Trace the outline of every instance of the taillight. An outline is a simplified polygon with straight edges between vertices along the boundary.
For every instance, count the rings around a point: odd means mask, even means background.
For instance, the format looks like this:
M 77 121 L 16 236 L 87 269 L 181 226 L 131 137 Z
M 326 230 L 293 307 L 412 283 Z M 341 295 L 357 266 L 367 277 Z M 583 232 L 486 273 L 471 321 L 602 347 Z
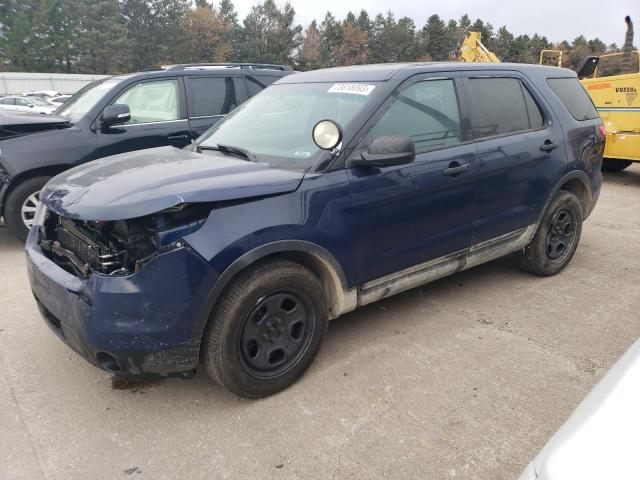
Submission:
M 598 125 L 597 128 L 600 134 L 603 139 L 606 138 L 606 130 L 604 125 Z

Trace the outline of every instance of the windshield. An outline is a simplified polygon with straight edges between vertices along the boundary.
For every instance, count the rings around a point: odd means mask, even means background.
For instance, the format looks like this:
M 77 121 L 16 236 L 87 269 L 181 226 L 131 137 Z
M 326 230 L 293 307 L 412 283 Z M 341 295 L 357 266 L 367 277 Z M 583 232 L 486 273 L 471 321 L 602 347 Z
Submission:
M 285 168 L 306 169 L 316 161 L 316 156 L 320 150 L 312 140 L 312 130 L 317 122 L 324 119 L 334 120 L 345 128 L 356 113 L 366 104 L 378 96 L 380 88 L 376 89 L 376 84 L 309 83 L 307 84 L 292 84 L 272 85 L 239 107 L 223 121 L 217 124 L 199 138 L 195 143 L 201 147 L 216 147 L 218 144 L 237 147 L 250 151 L 258 161 Z
M 116 85 L 122 80 L 118 79 L 110 79 L 100 82 L 95 82 L 88 85 L 81 89 L 55 111 L 55 115 L 68 117 L 72 123 L 78 122 L 82 117 Z
M 51 106 L 53 105 L 49 102 L 42 99 L 38 97 L 30 97 L 30 99 L 28 100 L 32 101 L 30 102 L 37 106 Z

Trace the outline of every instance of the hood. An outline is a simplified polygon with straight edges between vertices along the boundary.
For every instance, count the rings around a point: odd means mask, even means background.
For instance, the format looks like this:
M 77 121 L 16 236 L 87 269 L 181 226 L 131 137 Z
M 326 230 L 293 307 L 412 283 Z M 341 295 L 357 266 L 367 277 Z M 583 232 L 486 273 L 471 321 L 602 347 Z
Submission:
M 4 111 L 0 113 L 0 138 L 7 138 L 47 130 L 65 128 L 70 126 L 69 118 L 51 115 L 44 115 L 39 113 L 17 112 L 8 112 Z
M 270 167 L 266 164 L 247 161 L 212 152 L 201 153 L 169 147 L 160 147 L 103 158 L 71 169 L 53 178 L 42 191 L 41 200 L 57 213 L 69 218 L 106 221 L 142 217 L 184 203 L 216 202 L 287 193 L 296 190 L 304 176 L 304 172 L 284 170 Z

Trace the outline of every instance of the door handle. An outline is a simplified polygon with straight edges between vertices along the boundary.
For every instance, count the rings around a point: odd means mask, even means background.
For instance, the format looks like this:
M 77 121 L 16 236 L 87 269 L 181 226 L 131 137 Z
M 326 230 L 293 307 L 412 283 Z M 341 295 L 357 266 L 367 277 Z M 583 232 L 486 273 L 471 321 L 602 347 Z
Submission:
M 457 162 L 452 162 L 447 169 L 446 167 L 442 172 L 443 175 L 451 176 L 455 176 L 470 170 L 471 166 L 470 163 L 466 163 L 460 164 Z
M 550 152 L 560 146 L 559 142 L 552 141 L 550 140 L 546 140 L 543 145 L 540 146 L 540 150 L 546 152 Z
M 190 140 L 188 135 L 177 135 L 175 136 L 168 136 L 168 142 L 171 143 L 188 143 Z

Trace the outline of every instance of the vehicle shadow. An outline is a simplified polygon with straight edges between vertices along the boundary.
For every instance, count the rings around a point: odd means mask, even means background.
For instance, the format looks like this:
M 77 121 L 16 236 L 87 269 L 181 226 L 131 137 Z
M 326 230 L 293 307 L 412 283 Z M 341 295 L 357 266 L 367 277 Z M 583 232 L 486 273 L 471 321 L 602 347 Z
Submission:
M 631 166 L 621 172 L 603 172 L 603 176 L 605 184 L 611 184 L 628 186 L 630 185 L 640 187 L 640 163 Z

